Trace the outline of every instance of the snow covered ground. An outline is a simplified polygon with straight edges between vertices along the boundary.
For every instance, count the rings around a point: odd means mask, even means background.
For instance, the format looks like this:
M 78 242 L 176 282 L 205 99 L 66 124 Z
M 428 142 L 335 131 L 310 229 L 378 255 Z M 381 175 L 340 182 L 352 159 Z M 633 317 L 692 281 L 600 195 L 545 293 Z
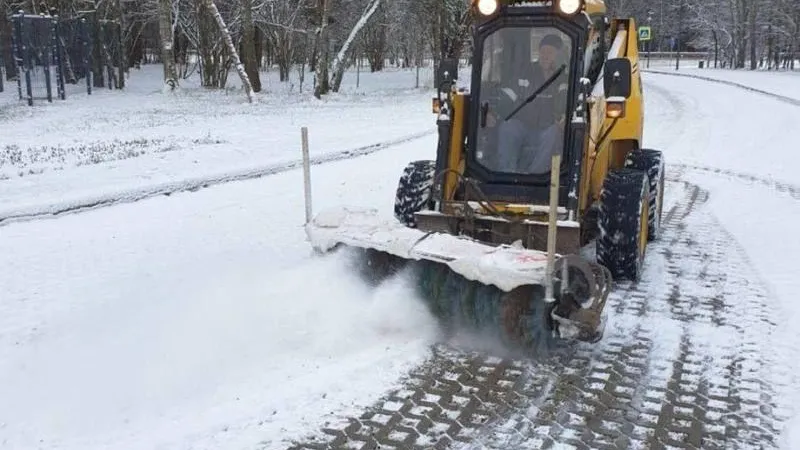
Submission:
M 651 95 L 658 103 L 647 102 L 646 106 L 647 122 L 645 133 L 645 143 L 669 148 L 670 161 L 729 170 L 793 184 L 800 183 L 796 169 L 800 163 L 800 154 L 789 150 L 796 146 L 796 140 L 790 131 L 798 124 L 798 106 L 777 102 L 772 98 L 722 84 L 657 74 L 646 73 L 643 78 L 647 82 Z M 800 76 L 795 82 L 795 90 L 800 88 Z
M 800 313 L 796 298 L 800 285 L 797 275 L 800 264 L 793 256 L 800 253 L 800 241 L 794 238 L 800 214 L 800 158 L 796 151 L 796 138 L 791 132 L 800 122 L 800 107 L 780 102 L 757 93 L 752 93 L 726 85 L 656 74 L 644 74 L 644 79 L 654 101 L 648 102 L 646 113 L 649 121 L 645 133 L 646 146 L 665 149 L 669 165 L 682 165 L 689 173 L 683 178 L 710 191 L 709 206 L 720 222 L 745 250 L 752 266 L 754 276 L 766 282 L 775 303 L 770 306 L 780 320 L 774 335 L 764 337 L 775 357 L 786 364 L 791 389 L 784 393 L 787 406 L 795 404 L 800 400 L 797 347 L 800 341 L 796 326 Z M 787 426 L 783 444 L 785 449 L 800 449 L 800 410 L 795 410 L 796 419 Z M 755 73 L 749 77 L 759 85 L 768 83 L 776 74 L 762 73 L 759 81 Z M 784 92 L 800 93 L 800 77 L 794 76 L 794 84 Z M 729 74 L 720 78 L 736 78 Z
M 378 75 L 349 73 L 341 94 L 318 100 L 313 97 L 309 78 L 301 95 L 295 73 L 292 83 L 279 83 L 273 73 L 265 74 L 264 90 L 250 106 L 233 78 L 228 92 L 210 92 L 197 88 L 197 78 L 183 81 L 186 88 L 174 95 L 163 95 L 160 90 L 161 66 L 144 66 L 141 71 L 133 70 L 125 92 L 97 89 L 92 96 L 75 91 L 64 101 L 36 103 L 32 108 L 21 102 L 6 107 L 0 115 L 0 181 L 0 219 L 50 213 L 125 197 L 134 199 L 182 186 L 192 187 L 210 181 L 245 177 L 255 172 L 274 172 L 297 160 L 300 150 L 300 128 L 308 125 L 312 157 L 318 157 L 387 142 L 400 141 L 432 132 L 434 128 L 430 113 L 430 93 L 423 87 L 431 82 L 429 69 L 420 75 L 421 89 L 416 89 L 416 74 L 412 71 L 389 71 Z M 8 101 L 17 99 L 15 87 L 0 95 Z
M 102 92 L 53 104 L 0 106 L 0 209 L 0 217 L 37 214 L 124 196 L 135 198 L 171 187 L 195 186 L 257 172 L 279 172 L 270 176 L 104 208 L 51 220 L 0 224 L 0 428 L 0 448 L 214 448 L 284 448 L 290 440 L 356 413 L 402 381 L 410 369 L 424 363 L 437 336 L 436 325 L 401 278 L 373 293 L 347 272 L 347 258 L 314 259 L 304 237 L 301 171 L 283 169 L 299 157 L 299 126 L 310 126 L 312 155 L 318 156 L 393 141 L 404 141 L 359 158 L 332 162 L 312 168 L 315 210 L 341 203 L 377 207 L 390 216 L 397 176 L 408 160 L 433 157 L 435 149 L 429 90 L 416 90 L 413 70 L 361 75 L 362 88 L 354 89 L 355 74 L 348 74 L 346 92 L 321 101 L 293 94 L 272 79 L 256 105 L 247 105 L 242 93 L 209 93 L 190 88 L 172 97 L 159 93 L 158 66 L 134 72 L 127 92 Z M 773 360 L 784 364 L 789 387 L 780 393 L 782 406 L 799 418 L 791 405 L 800 401 L 796 366 L 800 312 L 795 300 L 800 242 L 792 238 L 800 215 L 800 158 L 790 131 L 800 120 L 800 108 L 759 94 L 701 80 L 646 73 L 646 146 L 665 149 L 670 170 L 710 192 L 708 207 L 747 253 L 755 278 L 768 284 L 780 322 L 764 344 Z M 786 427 L 784 449 L 800 448 L 800 418 Z M 81 154 L 64 149 L 88 149 Z
M 437 331 L 431 319 L 400 281 L 371 295 L 340 259 L 312 260 L 303 232 L 302 181 L 298 170 L 259 180 L 242 182 L 49 220 L 4 226 L 0 232 L 3 296 L 0 313 L 0 442 L 11 448 L 96 448 L 120 445 L 126 448 L 251 448 L 263 440 L 266 448 L 280 448 L 277 441 L 298 436 L 331 417 L 329 412 L 346 413 L 367 404 L 398 382 L 406 369 L 423 362 Z M 430 138 L 369 157 L 370 177 L 349 176 L 360 164 L 337 163 L 314 170 L 316 200 L 321 204 L 338 202 L 375 203 L 390 212 L 394 183 L 386 182 L 402 170 L 404 157 L 425 156 L 433 142 Z
M 3 266 L 0 317 L 0 442 L 3 448 L 85 448 L 122 445 L 126 448 L 248 447 L 262 442 L 268 448 L 320 424 L 330 411 L 345 412 L 366 404 L 399 381 L 405 370 L 422 362 L 437 329 L 401 281 L 371 295 L 347 270 L 342 259 L 312 260 L 302 229 L 302 181 L 298 170 L 271 177 L 65 217 L 58 220 L 5 225 L 0 233 Z M 10 170 L 1 184 L 3 212 L 57 210 L 67 200 L 81 202 L 90 197 L 114 197 L 133 190 L 294 161 L 300 156 L 300 125 L 309 125 L 313 156 L 424 134 L 432 127 L 428 93 L 414 90 L 415 74 L 390 72 L 362 78 L 363 86 L 322 101 L 293 98 L 286 92 L 265 92 L 257 105 L 245 105 L 241 97 L 187 90 L 170 99 L 158 93 L 158 77 L 133 76 L 129 93 L 109 92 L 33 108 L 13 106 L 4 126 L 3 145 L 65 147 L 83 144 L 117 152 L 113 139 L 158 141 L 123 160 L 115 154 L 99 152 L 107 160 L 79 166 L 79 159 L 93 156 L 42 152 L 53 159 L 29 158 L 35 173 L 21 175 Z M 315 201 L 322 203 L 353 202 L 382 206 L 390 213 L 395 181 L 407 159 L 430 154 L 436 143 L 430 136 L 369 157 L 370 172 L 358 172 L 359 163 L 334 163 L 315 170 Z M 206 134 L 217 143 L 191 144 L 193 136 L 203 139 Z M 6 169 L 20 159 L 6 158 Z
M 741 85 L 787 97 L 800 101 L 800 91 L 798 91 L 798 83 L 800 83 L 800 70 L 775 70 L 771 71 L 762 69 L 754 71 L 748 70 L 735 70 L 706 67 L 702 69 L 698 68 L 697 61 L 682 61 L 677 72 L 674 68 L 676 61 L 665 59 L 651 61 L 649 69 L 644 62 L 646 71 L 713 79 L 734 83 Z

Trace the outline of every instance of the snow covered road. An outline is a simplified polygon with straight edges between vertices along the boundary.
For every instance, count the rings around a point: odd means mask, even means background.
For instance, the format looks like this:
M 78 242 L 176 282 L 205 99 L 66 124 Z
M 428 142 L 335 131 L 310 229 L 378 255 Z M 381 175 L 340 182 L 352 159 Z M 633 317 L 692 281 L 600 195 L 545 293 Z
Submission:
M 792 395 L 793 349 L 765 337 L 775 332 L 775 318 L 766 289 L 752 274 L 745 255 L 706 207 L 710 193 L 683 180 L 680 172 L 669 178 L 663 239 L 651 250 L 645 280 L 638 284 L 622 283 L 609 299 L 611 317 L 604 340 L 596 345 L 579 345 L 546 359 L 536 361 L 490 358 L 482 354 L 439 347 L 436 359 L 415 374 L 413 381 L 356 419 L 348 426 L 319 435 L 294 449 L 340 448 L 346 443 L 364 442 L 388 448 L 427 448 L 436 443 L 464 449 L 549 448 L 773 448 L 791 404 L 784 395 Z
M 0 448 L 252 449 L 314 448 L 380 441 L 386 447 L 421 448 L 454 441 L 466 448 L 634 448 L 772 448 L 791 436 L 783 429 L 796 414 L 800 336 L 792 326 L 800 319 L 793 295 L 800 290 L 795 259 L 800 247 L 793 233 L 799 214 L 796 141 L 786 132 L 800 121 L 800 108 L 736 88 L 693 79 L 646 74 L 646 145 L 666 150 L 669 177 L 664 236 L 650 251 L 646 279 L 637 285 L 622 284 L 609 301 L 612 313 L 605 340 L 595 346 L 581 345 L 548 360 L 528 361 L 496 358 L 437 344 L 437 326 L 401 279 L 372 293 L 347 272 L 346 259 L 315 260 L 304 239 L 301 172 L 293 171 L 41 221 L 0 226 L 0 285 Z M 315 210 L 340 203 L 377 207 L 390 216 L 396 180 L 408 160 L 434 157 L 435 137 L 428 136 L 363 157 L 316 166 L 312 171 Z
M 329 428 L 295 449 L 333 448 L 362 442 L 387 448 L 428 448 L 435 443 L 465 448 L 711 448 L 729 449 L 800 448 L 797 433 L 798 370 L 800 335 L 793 329 L 799 311 L 792 293 L 800 289 L 794 255 L 800 254 L 800 245 L 792 231 L 799 217 L 797 159 L 788 130 L 800 120 L 800 108 L 763 95 L 708 81 L 647 74 L 646 146 L 666 150 L 669 178 L 663 239 L 649 251 L 647 275 L 640 284 L 621 284 L 610 300 L 612 318 L 603 341 L 595 346 L 581 345 L 545 361 L 501 360 L 442 346 L 433 362 L 418 371 L 411 382 L 353 420 L 347 428 Z
M 766 71 L 762 69 L 755 71 L 746 70 L 702 69 L 684 66 L 675 72 L 673 64 L 663 64 L 667 61 L 660 61 L 659 65 L 654 63 L 651 68 L 644 69 L 645 73 L 664 74 L 675 76 L 691 77 L 709 81 L 715 81 L 762 93 L 790 104 L 800 104 L 800 92 L 797 88 L 797 84 L 800 83 L 800 71 Z
M 401 283 L 371 295 L 338 259 L 314 262 L 304 239 L 301 172 L 294 171 L 258 180 L 241 182 L 48 220 L 6 225 L 0 235 L 3 295 L 0 316 L 0 442 L 9 448 L 93 448 L 114 445 L 130 448 L 247 448 L 262 442 L 295 437 L 306 431 L 305 420 L 315 425 L 332 411 L 346 411 L 366 405 L 396 384 L 402 373 L 427 358 L 436 330 L 427 313 Z M 348 176 L 359 166 L 353 162 L 333 162 L 314 171 L 316 201 L 320 204 L 348 201 L 367 205 L 374 201 L 390 214 L 395 182 L 375 182 L 393 179 L 402 170 L 405 158 L 427 154 L 436 139 L 428 138 L 367 157 L 359 163 L 370 165 L 369 177 Z

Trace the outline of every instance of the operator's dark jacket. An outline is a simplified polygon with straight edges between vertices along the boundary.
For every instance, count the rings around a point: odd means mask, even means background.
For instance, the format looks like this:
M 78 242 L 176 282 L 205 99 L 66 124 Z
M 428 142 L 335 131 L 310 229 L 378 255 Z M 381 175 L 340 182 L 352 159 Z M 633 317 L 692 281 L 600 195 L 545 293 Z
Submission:
M 551 85 L 539 94 L 535 100 L 521 109 L 513 118 L 521 121 L 533 130 L 541 131 L 553 124 L 564 115 L 566 107 L 566 89 L 567 75 L 565 69 Z M 547 80 L 539 63 L 527 63 L 527 69 L 518 71 L 520 76 L 503 82 L 502 87 L 498 87 L 498 112 L 503 119 Z M 520 80 L 528 80 L 527 86 L 520 86 Z M 507 90 L 513 91 L 513 95 L 508 95 Z

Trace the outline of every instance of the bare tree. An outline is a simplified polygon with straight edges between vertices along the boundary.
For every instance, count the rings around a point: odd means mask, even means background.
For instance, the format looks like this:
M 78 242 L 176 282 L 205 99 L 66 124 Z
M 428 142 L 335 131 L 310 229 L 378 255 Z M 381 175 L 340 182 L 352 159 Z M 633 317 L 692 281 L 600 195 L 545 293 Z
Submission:
M 232 59 L 233 59 L 236 69 L 240 77 L 247 96 L 250 103 L 254 102 L 253 89 L 251 84 L 232 39 L 231 34 L 220 13 L 216 5 L 213 0 L 204 0 L 206 7 L 214 18 L 218 26 Z
M 351 30 L 340 50 L 334 59 L 332 65 L 332 78 L 330 84 L 333 91 L 337 93 L 341 85 L 344 72 L 346 68 L 346 64 L 353 49 L 353 43 L 373 16 L 381 4 L 381 0 L 370 0 L 365 10 L 358 21 Z
M 253 0 L 241 0 L 242 14 L 242 31 L 243 29 L 241 44 L 244 67 L 248 77 L 252 84 L 252 88 L 254 92 L 261 92 L 261 83 L 259 73 L 259 55 L 256 54 L 255 33 L 255 28 L 253 16 Z
M 164 78 L 165 86 L 172 90 L 179 86 L 178 77 L 176 70 L 173 39 L 174 33 L 172 7 L 172 0 L 158 0 L 159 26 L 161 44 L 162 59 L 164 70 Z
M 201 70 L 201 85 L 205 87 L 212 87 L 223 88 L 227 81 L 229 53 L 228 48 L 223 41 L 211 11 L 208 7 L 205 0 L 196 0 L 196 30 L 197 41 L 196 46 L 198 53 Z
M 317 83 L 315 87 L 314 95 L 317 99 L 331 91 L 328 77 L 329 69 L 330 41 L 329 37 L 330 33 L 329 24 L 330 4 L 333 0 L 317 0 L 317 15 L 319 18 L 319 26 L 316 31 L 315 50 L 315 54 L 321 55 L 321 60 L 317 60 L 315 64 L 312 60 L 312 65 L 315 69 L 315 76 Z
M 359 56 L 366 56 L 369 62 L 371 72 L 383 70 L 387 57 L 388 52 L 393 63 L 401 58 L 403 53 L 402 38 L 398 36 L 398 42 L 390 46 L 388 41 L 391 30 L 391 26 L 387 18 L 387 5 L 385 1 L 379 7 L 374 17 L 369 24 L 365 26 L 360 39 L 360 43 Z
M 275 60 L 278 66 L 280 81 L 288 80 L 292 65 L 296 58 L 296 50 L 302 43 L 308 39 L 308 31 L 305 26 L 303 13 L 309 4 L 309 0 L 271 0 L 258 10 L 256 22 L 260 23 L 274 54 Z M 305 55 L 302 60 L 305 62 Z

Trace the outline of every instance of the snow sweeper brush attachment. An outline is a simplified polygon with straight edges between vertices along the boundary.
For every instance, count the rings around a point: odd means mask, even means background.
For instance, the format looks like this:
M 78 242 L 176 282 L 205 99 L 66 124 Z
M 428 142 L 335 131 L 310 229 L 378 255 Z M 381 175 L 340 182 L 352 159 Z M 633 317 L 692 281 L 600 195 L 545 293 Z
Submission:
M 345 247 L 355 250 L 363 260 L 363 273 L 376 282 L 401 270 L 410 271 L 419 293 L 435 316 L 454 329 L 467 329 L 484 336 L 493 336 L 509 347 L 526 351 L 548 348 L 559 338 L 595 342 L 602 338 L 605 323 L 602 313 L 611 285 L 611 274 L 603 267 L 574 256 L 555 256 L 550 279 L 547 275 L 548 260 L 546 252 L 508 245 L 493 246 L 468 238 L 445 233 L 427 232 L 405 226 L 397 221 L 382 219 L 375 210 L 338 207 L 321 212 L 305 227 L 314 250 L 323 253 Z M 552 282 L 552 298 L 547 298 L 547 281 Z

